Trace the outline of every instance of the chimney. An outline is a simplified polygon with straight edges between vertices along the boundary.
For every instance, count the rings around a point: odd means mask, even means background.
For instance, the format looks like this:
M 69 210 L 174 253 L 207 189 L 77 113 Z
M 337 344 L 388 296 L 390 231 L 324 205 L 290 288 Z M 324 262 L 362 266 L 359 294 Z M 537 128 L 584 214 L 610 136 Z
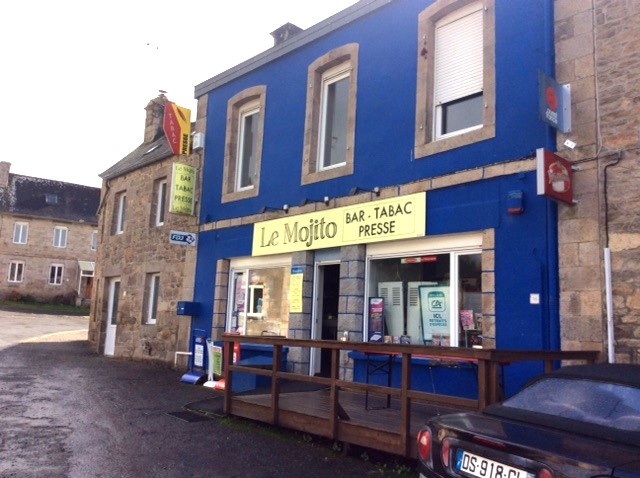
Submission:
M 278 45 L 299 33 L 304 30 L 291 23 L 287 23 L 270 33 L 274 40 L 274 46 Z
M 157 139 L 160 134 L 164 134 L 163 129 L 164 116 L 165 102 L 168 101 L 162 91 L 158 97 L 151 100 L 145 108 L 146 112 L 145 130 L 144 137 L 144 143 L 148 143 Z
M 9 185 L 9 175 L 11 164 L 11 163 L 4 161 L 0 161 L 0 188 L 7 188 Z

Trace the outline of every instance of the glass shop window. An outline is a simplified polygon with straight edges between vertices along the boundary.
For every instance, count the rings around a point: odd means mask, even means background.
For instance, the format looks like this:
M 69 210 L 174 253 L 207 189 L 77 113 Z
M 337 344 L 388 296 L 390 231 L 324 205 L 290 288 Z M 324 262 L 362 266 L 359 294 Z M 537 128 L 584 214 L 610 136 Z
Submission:
M 371 259 L 369 265 L 368 289 L 369 303 L 378 304 L 377 314 L 381 301 L 384 326 L 384 340 L 399 343 L 466 347 L 481 346 L 482 314 L 481 253 L 440 253 L 376 259 Z
M 237 332 L 244 335 L 259 336 L 288 336 L 289 314 L 289 299 L 290 267 L 278 267 L 274 268 L 233 270 L 231 276 L 231 281 L 228 318 L 226 328 L 227 332 Z

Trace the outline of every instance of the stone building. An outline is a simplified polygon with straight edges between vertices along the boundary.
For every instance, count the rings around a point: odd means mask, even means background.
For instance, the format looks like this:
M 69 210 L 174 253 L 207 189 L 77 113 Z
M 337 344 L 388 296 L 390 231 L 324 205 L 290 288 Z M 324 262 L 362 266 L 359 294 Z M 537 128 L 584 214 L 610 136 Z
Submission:
M 92 296 L 97 239 L 97 211 L 100 198 L 100 189 L 81 185 L 14 174 L 10 173 L 11 163 L 2 161 L 0 165 L 0 271 L 0 298 L 12 300 L 33 300 L 41 302 L 54 302 L 74 305 L 89 304 Z
M 177 243 L 171 240 L 171 232 L 182 232 L 185 238 L 197 231 L 194 187 L 199 167 L 199 153 L 174 155 L 163 127 L 167 98 L 162 94 L 146 105 L 146 119 L 143 143 L 101 175 L 103 182 L 98 228 L 99 244 L 96 273 L 96 289 L 95 304 L 91 311 L 89 339 L 98 352 L 125 358 L 143 359 L 173 363 L 176 351 L 189 350 L 190 317 L 176 314 L 177 302 L 192 298 L 196 250 L 195 243 Z M 178 207 L 183 199 L 191 204 L 191 210 Z
M 574 350 L 600 348 L 608 353 L 610 360 L 640 363 L 640 59 L 637 54 L 640 47 L 640 10 L 638 2 L 601 0 L 582 2 L 570 0 L 555 0 L 556 69 L 558 82 L 571 84 L 573 119 L 573 127 L 570 133 L 558 135 L 557 144 L 560 155 L 573 161 L 581 169 L 575 173 L 577 206 L 559 206 L 559 245 L 561 293 L 561 337 L 563 349 Z M 611 259 L 611 282 L 607 280 L 607 254 Z M 568 140 L 576 144 L 573 149 L 566 145 Z M 607 302 L 607 289 L 612 293 Z

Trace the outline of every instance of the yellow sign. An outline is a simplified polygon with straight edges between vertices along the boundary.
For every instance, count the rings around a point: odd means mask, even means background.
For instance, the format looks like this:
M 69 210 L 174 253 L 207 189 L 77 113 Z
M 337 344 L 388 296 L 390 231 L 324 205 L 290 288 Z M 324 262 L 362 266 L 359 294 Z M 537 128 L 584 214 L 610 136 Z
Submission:
M 319 212 L 261 222 L 254 225 L 252 255 L 257 256 L 359 244 L 396 240 L 424 236 L 426 232 L 426 193 L 420 193 L 389 199 L 381 200 Z
M 303 310 L 303 267 L 295 266 L 297 267 L 292 267 L 290 278 L 290 313 L 301 313 Z
M 177 163 L 173 163 L 173 169 L 171 189 L 170 212 L 177 214 L 194 215 L 195 207 L 196 168 L 188 165 Z

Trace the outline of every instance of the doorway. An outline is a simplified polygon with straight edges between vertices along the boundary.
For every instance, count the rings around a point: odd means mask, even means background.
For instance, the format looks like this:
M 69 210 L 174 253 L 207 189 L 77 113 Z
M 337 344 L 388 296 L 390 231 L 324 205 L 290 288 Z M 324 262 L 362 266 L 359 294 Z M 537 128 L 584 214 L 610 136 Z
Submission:
M 316 340 L 337 340 L 340 267 L 340 263 L 317 263 L 315 278 L 315 305 L 313 314 L 314 328 L 312 338 Z M 311 374 L 329 378 L 331 370 L 331 349 L 313 349 L 311 356 Z
M 117 323 L 117 316 L 120 293 L 120 278 L 112 278 L 109 283 L 108 296 L 107 322 L 106 329 L 104 351 L 105 355 L 113 356 L 115 351 L 115 347 Z

